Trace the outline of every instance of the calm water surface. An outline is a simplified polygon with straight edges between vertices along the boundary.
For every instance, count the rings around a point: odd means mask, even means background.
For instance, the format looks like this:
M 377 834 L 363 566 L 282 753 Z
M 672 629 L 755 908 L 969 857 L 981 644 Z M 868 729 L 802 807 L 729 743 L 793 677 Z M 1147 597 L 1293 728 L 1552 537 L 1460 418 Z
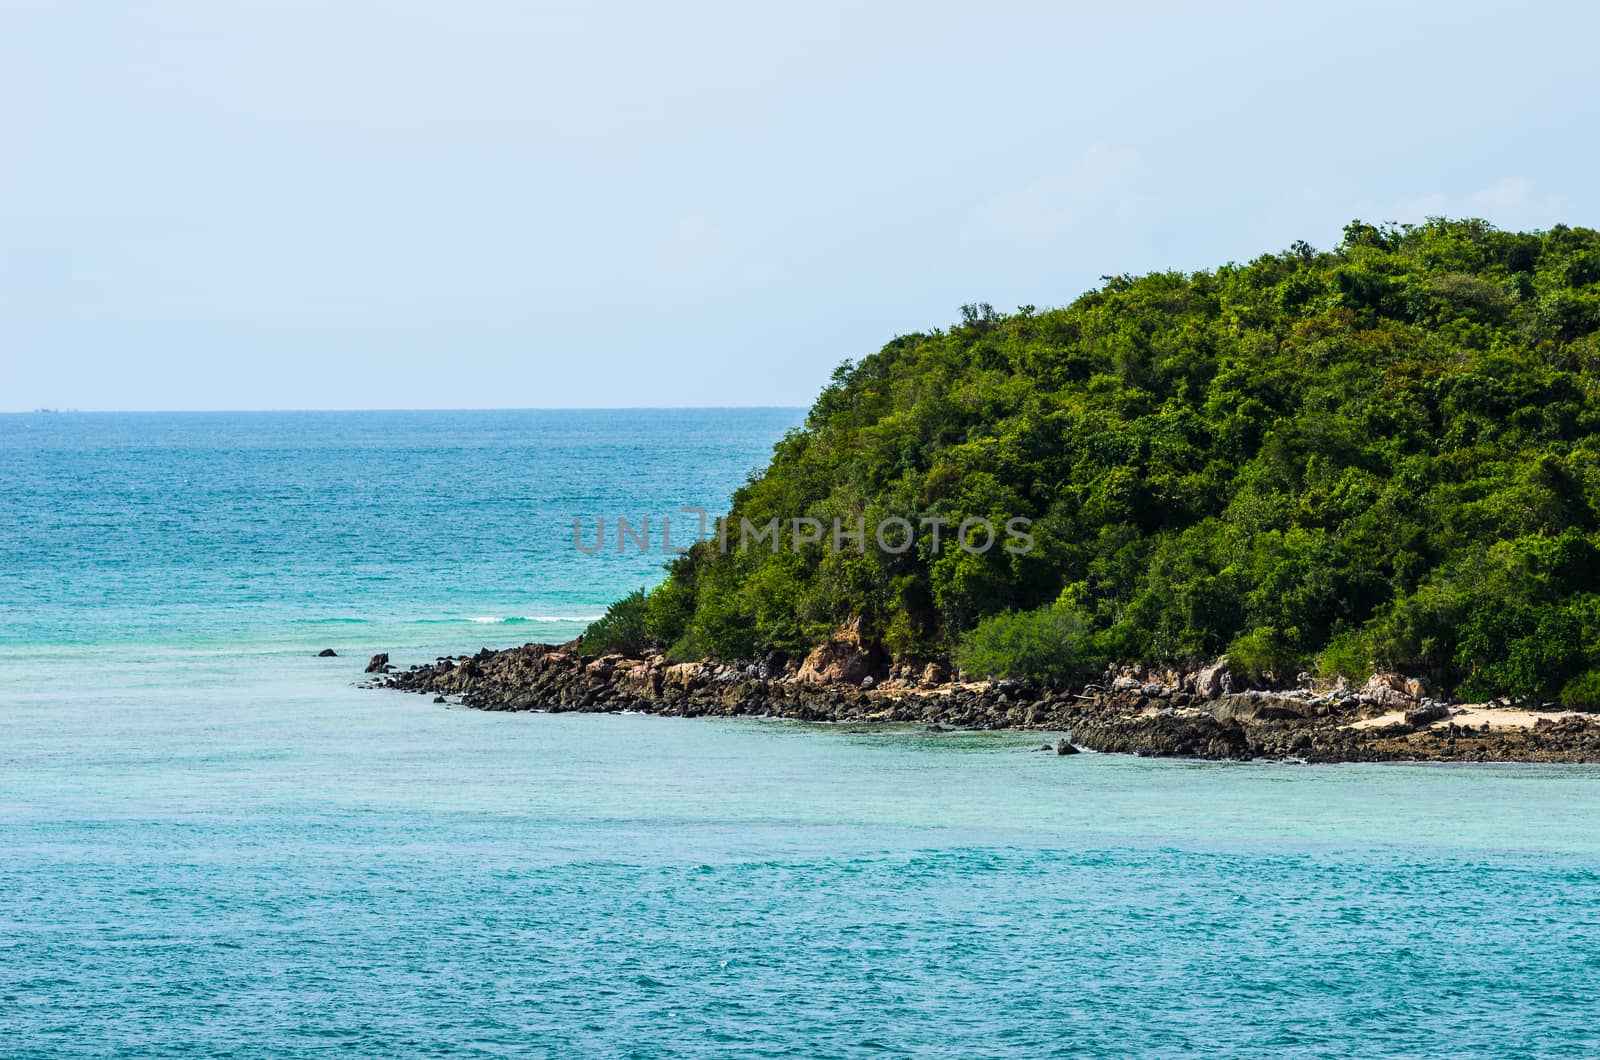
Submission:
M 1184 763 L 1038 753 L 1041 737 L 813 727 L 777 722 L 476 713 L 355 687 L 368 652 L 388 648 L 404 663 L 464 649 L 570 636 L 619 593 L 656 579 L 662 556 L 577 556 L 570 543 L 572 515 L 672 513 L 680 503 L 720 505 L 799 413 L 761 410 L 636 413 L 447 413 L 0 417 L 0 1054 L 20 1056 L 547 1055 L 879 1055 L 1594 1056 L 1600 1044 L 1600 769 L 1585 767 L 1294 766 Z

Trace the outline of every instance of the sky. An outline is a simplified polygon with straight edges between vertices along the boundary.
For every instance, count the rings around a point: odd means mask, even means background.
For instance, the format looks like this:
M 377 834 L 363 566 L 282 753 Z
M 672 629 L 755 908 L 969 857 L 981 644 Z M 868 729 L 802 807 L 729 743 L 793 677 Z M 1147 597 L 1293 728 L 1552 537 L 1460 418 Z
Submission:
M 1416 222 L 1435 215 L 1482 217 L 1507 230 L 1600 223 L 1600 94 L 1593 79 L 1600 10 L 1575 3 L 1105 4 L 767 4 L 180 0 L 94 4 L 0 0 L 0 409 L 296 409 L 808 405 L 839 361 L 869 354 L 896 335 L 949 325 L 963 304 L 1064 305 L 1109 274 L 1211 268 L 1304 241 L 1329 248 L 1349 220 Z

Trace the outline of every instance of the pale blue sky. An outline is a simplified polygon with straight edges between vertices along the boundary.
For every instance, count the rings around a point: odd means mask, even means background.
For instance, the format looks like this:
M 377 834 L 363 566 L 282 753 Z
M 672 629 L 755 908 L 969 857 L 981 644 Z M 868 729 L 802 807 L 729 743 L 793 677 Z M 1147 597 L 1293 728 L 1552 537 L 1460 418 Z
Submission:
M 871 352 L 895 334 L 948 324 L 960 303 L 1062 305 L 1108 273 L 1211 266 L 1303 240 L 1327 247 L 1349 219 L 1417 221 L 1434 214 L 1483 216 L 1504 228 L 1600 223 L 1600 94 L 1593 78 L 1600 17 L 1576 4 L 1395 3 L 1128 5 L 543 4 L 520 2 L 0 2 L 0 408 L 183 409 L 808 404 L 837 361 Z

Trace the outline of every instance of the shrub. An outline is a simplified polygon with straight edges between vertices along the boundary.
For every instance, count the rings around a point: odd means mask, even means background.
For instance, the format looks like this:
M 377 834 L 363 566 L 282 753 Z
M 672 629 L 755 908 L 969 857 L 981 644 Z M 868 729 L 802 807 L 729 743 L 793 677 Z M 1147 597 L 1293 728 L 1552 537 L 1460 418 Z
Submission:
M 1316 658 L 1316 669 L 1319 676 L 1330 681 L 1342 677 L 1352 684 L 1362 685 L 1375 670 L 1373 659 L 1373 648 L 1370 636 L 1361 631 L 1351 631 L 1336 636 Z
M 1269 678 L 1280 683 L 1293 678 L 1299 670 L 1303 658 L 1287 644 L 1275 627 L 1262 626 L 1238 635 L 1228 647 L 1227 653 L 1236 670 L 1254 677 Z
M 1031 611 L 1007 611 L 984 619 L 961 639 L 954 657 L 964 672 L 976 677 L 1027 680 L 1054 687 L 1064 687 L 1081 680 L 1099 667 L 1090 649 L 1089 618 L 1072 606 L 1060 603 Z
M 669 566 L 672 575 L 649 594 L 645 615 L 646 632 L 653 643 L 672 644 L 684 636 L 694 615 L 696 583 L 692 577 L 679 575 L 676 571 L 688 565 L 679 563 Z
M 583 634 L 581 649 L 586 656 L 616 653 L 633 656 L 639 655 L 649 646 L 650 640 L 647 631 L 648 604 L 646 590 L 639 589 L 611 604 L 605 615 L 590 624 Z
M 1593 712 L 1600 712 L 1600 670 L 1590 670 L 1568 681 L 1559 694 L 1558 699 L 1562 706 L 1568 709 Z
M 1577 605 L 1560 609 L 1496 601 L 1484 603 L 1471 614 L 1463 626 L 1456 658 L 1466 676 L 1461 686 L 1462 694 L 1472 699 L 1504 695 L 1527 701 L 1545 701 L 1563 695 L 1569 679 L 1582 673 L 1589 663 L 1582 611 Z

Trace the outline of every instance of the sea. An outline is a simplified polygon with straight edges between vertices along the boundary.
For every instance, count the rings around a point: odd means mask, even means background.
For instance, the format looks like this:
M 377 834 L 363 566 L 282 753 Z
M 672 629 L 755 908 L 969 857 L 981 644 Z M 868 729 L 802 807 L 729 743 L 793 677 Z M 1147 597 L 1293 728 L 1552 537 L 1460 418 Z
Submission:
M 1590 1057 L 1600 1054 L 1600 769 L 1594 766 L 1214 763 L 1044 752 L 1059 734 L 950 732 L 777 721 L 479 712 L 361 685 L 368 656 L 381 650 L 403 665 L 488 647 L 571 638 L 618 596 L 663 578 L 662 519 L 679 545 L 700 507 L 715 512 L 804 414 L 796 409 L 0 415 L 0 1055 L 8 1057 L 840 1057 L 873 1056 Z M 615 525 L 652 524 L 651 550 L 615 548 Z M 593 552 L 600 518 L 614 539 Z

